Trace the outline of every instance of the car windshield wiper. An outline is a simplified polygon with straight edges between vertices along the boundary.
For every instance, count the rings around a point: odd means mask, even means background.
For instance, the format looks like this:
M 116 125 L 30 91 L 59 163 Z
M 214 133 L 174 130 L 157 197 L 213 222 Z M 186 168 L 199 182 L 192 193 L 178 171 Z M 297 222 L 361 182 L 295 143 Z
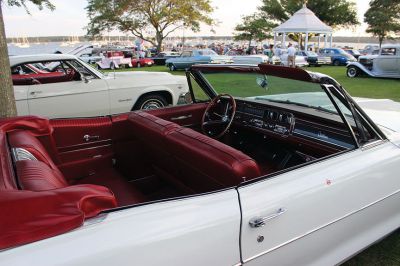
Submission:
M 289 104 L 304 107 L 313 109 L 321 111 L 326 112 L 333 114 L 337 114 L 337 112 L 331 110 L 323 107 L 321 106 L 314 106 L 302 103 L 297 102 L 293 102 L 289 100 L 276 100 L 259 97 L 254 98 L 257 100 L 264 100 L 272 102 L 287 104 Z

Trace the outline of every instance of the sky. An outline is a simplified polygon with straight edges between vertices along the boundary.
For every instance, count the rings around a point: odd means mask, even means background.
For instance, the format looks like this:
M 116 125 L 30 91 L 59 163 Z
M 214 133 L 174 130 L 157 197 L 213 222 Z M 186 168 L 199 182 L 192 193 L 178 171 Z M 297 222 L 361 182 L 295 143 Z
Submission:
M 41 11 L 34 7 L 29 5 L 30 15 L 27 14 L 23 8 L 3 6 L 3 13 L 5 24 L 5 28 L 7 37 L 21 37 L 26 36 L 30 37 L 49 36 L 78 36 L 85 35 L 86 31 L 84 29 L 88 22 L 85 9 L 87 2 L 86 0 L 50 0 L 57 7 L 54 12 L 45 9 Z M 210 27 L 202 26 L 200 32 L 194 33 L 187 30 L 184 34 L 188 36 L 210 36 L 214 35 L 221 36 L 228 36 L 232 35 L 234 27 L 240 22 L 242 16 L 251 14 L 257 11 L 257 7 L 261 5 L 261 0 L 211 0 L 215 10 L 212 16 L 220 21 L 220 24 L 214 28 L 215 34 L 211 32 Z M 355 28 L 335 31 L 334 36 L 362 36 L 366 35 L 365 30 L 367 26 L 363 23 Z M 352 0 L 356 2 L 359 21 L 363 22 L 363 15 L 368 8 L 368 0 Z M 182 36 L 183 32 L 178 30 L 175 35 Z

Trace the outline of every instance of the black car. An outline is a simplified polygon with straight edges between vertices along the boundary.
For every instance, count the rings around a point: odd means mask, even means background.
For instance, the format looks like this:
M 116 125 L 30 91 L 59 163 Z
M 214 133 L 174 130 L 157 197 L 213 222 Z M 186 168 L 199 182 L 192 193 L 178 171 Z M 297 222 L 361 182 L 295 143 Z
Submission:
M 178 52 L 166 51 L 168 52 L 162 52 L 151 58 L 154 61 L 155 65 L 165 65 L 165 61 L 170 58 L 180 57 L 180 53 Z
M 358 50 L 352 49 L 344 49 L 346 52 L 353 56 L 357 59 L 358 59 L 361 54 Z

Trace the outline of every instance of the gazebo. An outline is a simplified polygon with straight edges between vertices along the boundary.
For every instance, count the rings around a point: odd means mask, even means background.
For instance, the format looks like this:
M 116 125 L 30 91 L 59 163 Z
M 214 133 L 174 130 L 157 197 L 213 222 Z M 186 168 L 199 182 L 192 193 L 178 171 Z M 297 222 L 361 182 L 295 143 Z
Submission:
M 332 47 L 332 28 L 324 23 L 309 9 L 304 4 L 302 9 L 298 10 L 292 17 L 279 26 L 273 29 L 274 35 L 274 45 L 276 45 L 277 40 L 277 36 L 282 34 L 283 38 L 282 43 L 283 47 L 286 47 L 286 35 L 289 33 L 305 33 L 305 43 L 304 47 L 307 52 L 308 45 L 308 37 L 310 33 L 318 34 L 318 47 L 320 47 L 321 35 L 324 35 L 324 47 L 327 47 L 328 37 L 330 38 L 329 43 L 329 47 Z

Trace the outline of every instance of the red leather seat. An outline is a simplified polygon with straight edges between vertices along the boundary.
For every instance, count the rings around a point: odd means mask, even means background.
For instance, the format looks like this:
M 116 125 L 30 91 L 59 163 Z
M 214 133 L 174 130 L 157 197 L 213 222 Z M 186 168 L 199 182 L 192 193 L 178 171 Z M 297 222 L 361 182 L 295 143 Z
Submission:
M 25 190 L 36 191 L 43 191 L 65 187 L 69 186 L 64 176 L 55 164 L 40 141 L 27 130 L 16 130 L 8 133 L 8 138 L 11 148 L 21 148 L 32 154 L 36 160 L 22 160 L 15 163 L 20 187 Z M 100 174 L 86 178 L 77 184 L 94 184 L 106 187 L 113 191 L 119 205 L 125 205 L 138 203 L 146 201 L 144 195 L 114 171 L 107 171 L 107 169 Z
M 133 112 L 129 117 L 132 127 L 133 134 L 145 143 L 144 146 L 148 156 L 152 157 L 153 165 L 157 174 L 171 182 L 181 189 L 189 193 L 196 193 L 209 191 L 237 185 L 245 180 L 257 177 L 261 175 L 259 168 L 256 162 L 248 156 L 237 150 L 207 136 L 201 134 L 191 129 L 181 127 L 174 123 L 159 118 L 144 112 Z
M 176 159 L 176 163 L 172 166 L 177 168 L 175 175 L 184 185 L 191 188 L 196 192 L 203 192 L 237 185 L 244 181 L 260 176 L 261 172 L 257 164 L 253 159 L 241 152 L 216 140 L 188 128 L 181 128 L 167 135 L 167 148 Z
M 60 188 L 67 187 L 68 185 L 66 181 L 60 172 L 52 169 L 45 163 L 40 161 L 30 160 L 22 160 L 16 162 L 16 167 L 19 184 L 21 188 L 25 190 L 36 191 L 45 191 Z

